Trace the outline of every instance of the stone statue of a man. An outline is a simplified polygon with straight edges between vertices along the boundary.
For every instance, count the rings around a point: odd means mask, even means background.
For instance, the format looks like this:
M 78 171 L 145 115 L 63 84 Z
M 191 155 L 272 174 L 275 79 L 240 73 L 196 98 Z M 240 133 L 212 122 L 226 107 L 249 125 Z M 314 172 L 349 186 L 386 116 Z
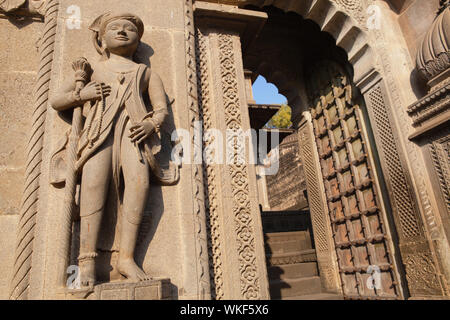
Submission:
M 150 174 L 162 183 L 170 184 L 161 173 L 161 169 L 154 156 L 158 148 L 158 133 L 168 114 L 166 95 L 161 78 L 144 64 L 136 63 L 133 59 L 144 32 L 144 25 L 140 18 L 132 14 L 118 14 L 106 13 L 97 18 L 90 28 L 94 33 L 94 45 L 101 56 L 100 61 L 92 66 L 92 75 L 82 90 L 78 90 L 72 77 L 51 100 L 51 104 L 54 109 L 61 111 L 83 105 L 84 125 L 78 140 L 76 170 L 81 174 L 80 209 L 80 254 L 78 258 L 82 286 L 92 286 L 95 282 L 95 266 L 96 248 L 102 217 L 107 199 L 110 181 L 114 184 L 123 217 L 121 221 L 117 270 L 125 277 L 133 281 L 149 280 L 149 276 L 135 263 L 134 254 L 139 227 L 149 194 Z M 152 105 L 146 105 L 144 97 L 147 93 Z

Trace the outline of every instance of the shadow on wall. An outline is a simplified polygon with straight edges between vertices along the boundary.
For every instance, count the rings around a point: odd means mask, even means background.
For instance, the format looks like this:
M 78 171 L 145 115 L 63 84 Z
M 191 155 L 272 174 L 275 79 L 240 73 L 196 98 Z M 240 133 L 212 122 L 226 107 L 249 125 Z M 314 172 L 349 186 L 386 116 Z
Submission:
M 9 22 L 10 23 L 16 27 L 17 29 L 21 29 L 33 23 L 34 22 L 43 22 L 42 19 L 37 18 L 33 17 L 16 16 L 10 15 L 12 16 L 7 15 L 6 18 Z M 1 19 L 6 17 L 4 16 L 0 16 L 0 20 Z
M 411 87 L 417 99 L 420 99 L 425 96 L 428 92 L 427 86 L 427 82 L 419 73 L 417 69 L 414 69 L 411 73 L 410 77 L 410 81 Z

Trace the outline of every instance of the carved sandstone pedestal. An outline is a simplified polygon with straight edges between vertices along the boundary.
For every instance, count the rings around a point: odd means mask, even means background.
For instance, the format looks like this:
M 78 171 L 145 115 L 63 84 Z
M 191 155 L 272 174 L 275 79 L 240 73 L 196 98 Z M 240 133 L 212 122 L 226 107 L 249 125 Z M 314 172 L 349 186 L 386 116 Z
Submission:
M 94 286 L 93 290 L 68 290 L 66 294 L 66 299 L 77 299 L 100 300 L 171 300 L 171 287 L 169 279 L 156 279 L 152 280 L 134 283 L 130 282 L 114 282 L 101 284 Z

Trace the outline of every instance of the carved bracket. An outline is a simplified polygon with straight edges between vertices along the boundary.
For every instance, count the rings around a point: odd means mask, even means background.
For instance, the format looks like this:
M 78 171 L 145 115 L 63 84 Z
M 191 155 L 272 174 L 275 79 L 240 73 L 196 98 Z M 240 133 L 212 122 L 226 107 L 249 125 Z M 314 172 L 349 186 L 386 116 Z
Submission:
M 44 15 L 45 3 L 48 1 L 46 0 L 0 0 L 0 13 L 8 14 L 13 13 L 20 16 L 21 15 Z

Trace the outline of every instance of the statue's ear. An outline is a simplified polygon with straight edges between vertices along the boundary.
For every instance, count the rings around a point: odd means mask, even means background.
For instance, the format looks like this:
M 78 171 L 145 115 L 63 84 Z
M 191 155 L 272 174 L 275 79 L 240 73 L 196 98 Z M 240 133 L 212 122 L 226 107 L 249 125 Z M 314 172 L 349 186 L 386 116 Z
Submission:
M 92 41 L 95 48 L 97 52 L 101 55 L 103 55 L 104 51 L 102 47 L 102 42 L 100 38 L 100 31 L 103 19 L 106 15 L 109 15 L 109 13 L 105 13 L 96 18 L 93 22 L 89 27 L 89 29 L 93 32 L 92 37 Z

